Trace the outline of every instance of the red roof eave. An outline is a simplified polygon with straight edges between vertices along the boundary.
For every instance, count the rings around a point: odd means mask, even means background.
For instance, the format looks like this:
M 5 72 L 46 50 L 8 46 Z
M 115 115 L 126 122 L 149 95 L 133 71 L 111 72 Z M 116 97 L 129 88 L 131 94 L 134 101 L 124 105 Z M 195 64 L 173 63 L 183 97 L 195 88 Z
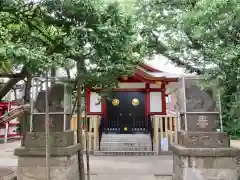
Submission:
M 155 83 L 157 81 L 174 82 L 177 82 L 178 80 L 178 78 L 170 78 L 165 76 L 159 77 L 152 76 L 145 72 L 140 69 L 137 68 L 135 72 L 134 76 L 136 76 L 140 78 L 141 78 L 141 80 L 149 82 L 153 82 Z
M 146 64 L 142 63 L 141 62 L 140 67 L 141 67 L 150 72 L 162 72 L 162 71 L 154 68 Z

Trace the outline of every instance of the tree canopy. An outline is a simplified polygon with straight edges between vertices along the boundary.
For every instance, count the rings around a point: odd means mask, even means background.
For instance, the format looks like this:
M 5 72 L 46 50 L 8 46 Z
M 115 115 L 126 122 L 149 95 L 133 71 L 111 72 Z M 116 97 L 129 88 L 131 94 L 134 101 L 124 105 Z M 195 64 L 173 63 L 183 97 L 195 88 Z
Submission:
M 185 68 L 187 72 L 196 73 L 203 76 L 207 81 L 207 86 L 214 88 L 214 90 L 220 90 L 222 99 L 223 114 L 225 129 L 230 135 L 239 137 L 240 128 L 239 123 L 239 111 L 240 105 L 239 101 L 240 83 L 240 73 L 239 69 L 240 57 L 240 5 L 237 0 L 217 1 L 219 0 L 184 0 L 180 1 L 176 0 L 171 1 L 161 0 L 152 0 L 150 1 L 140 1 L 137 9 L 139 22 L 143 37 L 148 41 L 148 45 L 152 53 L 161 54 L 166 56 L 176 65 Z
M 47 1 L 41 1 L 37 3 L 29 2 L 19 0 L 17 1 L 3 1 L 0 14 L 1 18 L 0 23 L 0 33 L 3 34 L 0 45 L 0 55 L 2 63 L 1 68 L 6 73 L 5 62 L 9 62 L 12 66 L 12 70 L 19 69 L 20 73 L 18 79 L 25 78 L 28 74 L 35 75 L 40 75 L 53 68 L 61 67 L 67 69 L 77 62 L 82 62 L 83 72 L 81 78 L 85 79 L 87 84 L 93 86 L 97 84 L 108 86 L 112 86 L 120 75 L 125 74 L 132 73 L 133 68 L 139 63 L 144 52 L 144 44 L 138 37 L 137 29 L 130 15 L 123 14 L 117 3 L 111 3 L 105 6 L 102 1 L 82 0 L 77 1 L 67 0 L 63 1 L 59 0 Z M 7 93 L 0 90 L 0 97 L 2 97 Z M 11 76 L 12 72 L 7 74 Z
M 12 75 L 9 70 L 18 70 L 18 79 L 12 79 L 8 85 L 12 85 L 21 79 L 29 75 L 43 74 L 47 70 L 60 67 L 68 69 L 78 63 L 84 83 L 93 86 L 106 84 L 106 88 L 115 85 L 117 77 L 132 72 L 133 68 L 141 61 L 142 57 L 150 56 L 154 54 L 163 54 L 176 65 L 185 68 L 187 72 L 199 74 L 208 79 L 208 85 L 221 92 L 225 126 L 227 131 L 234 136 L 238 134 L 240 129 L 239 122 L 239 90 L 240 36 L 240 5 L 237 0 L 180 0 L 169 1 L 165 0 L 135 1 L 118 0 L 121 6 L 108 0 L 99 1 L 95 0 L 65 0 L 41 1 L 37 3 L 21 0 L 6 1 L 1 4 L 0 13 L 0 32 L 1 36 L 0 43 L 0 73 Z M 0 91 L 1 99 L 9 88 L 3 87 Z

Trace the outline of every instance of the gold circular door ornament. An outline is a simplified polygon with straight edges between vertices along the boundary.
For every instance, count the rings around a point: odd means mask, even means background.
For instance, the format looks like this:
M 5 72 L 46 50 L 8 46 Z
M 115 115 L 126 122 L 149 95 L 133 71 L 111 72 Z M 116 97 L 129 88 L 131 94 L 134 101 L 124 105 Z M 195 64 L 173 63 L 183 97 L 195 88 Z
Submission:
M 113 99 L 112 102 L 113 107 L 114 106 L 118 106 L 120 102 L 118 99 Z
M 124 129 L 124 131 L 127 131 L 128 130 L 126 126 Z
M 132 105 L 134 106 L 138 106 L 139 104 L 139 100 L 135 98 L 132 100 Z

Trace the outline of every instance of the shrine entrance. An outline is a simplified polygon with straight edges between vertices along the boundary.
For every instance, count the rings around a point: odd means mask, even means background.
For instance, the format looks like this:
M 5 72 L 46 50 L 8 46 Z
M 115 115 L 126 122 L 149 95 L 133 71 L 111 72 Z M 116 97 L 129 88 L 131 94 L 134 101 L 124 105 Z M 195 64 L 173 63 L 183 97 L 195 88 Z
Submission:
M 135 133 L 141 133 L 146 132 L 145 106 L 145 93 L 143 92 L 113 92 L 113 93 L 107 102 L 107 132 L 110 133 L 130 134 Z

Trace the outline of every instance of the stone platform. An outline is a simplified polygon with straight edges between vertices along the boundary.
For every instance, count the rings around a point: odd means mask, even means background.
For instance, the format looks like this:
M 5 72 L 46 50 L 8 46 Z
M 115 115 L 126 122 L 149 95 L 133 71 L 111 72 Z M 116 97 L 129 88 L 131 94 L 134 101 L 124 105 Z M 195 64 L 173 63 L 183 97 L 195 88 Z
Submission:
M 178 132 L 178 144 L 185 147 L 190 148 L 215 148 L 228 147 L 230 146 L 229 142 L 230 144 L 229 138 L 226 133 L 222 132 Z
M 240 150 L 235 148 L 188 148 L 178 145 L 174 144 L 170 147 L 173 152 L 173 180 L 232 180 L 238 180 L 240 177 Z
M 51 132 L 49 137 L 50 151 L 49 166 L 51 173 L 50 180 L 66 180 L 64 179 L 73 180 L 78 180 L 79 174 L 78 170 L 77 151 L 81 148 L 80 144 L 74 144 L 74 135 L 73 131 L 66 131 L 64 132 Z M 26 136 L 25 143 L 25 147 L 22 147 L 15 149 L 14 154 L 18 157 L 17 176 L 17 180 L 31 180 L 29 179 L 45 180 L 47 179 L 46 174 L 46 162 L 45 133 L 39 132 L 29 132 Z
M 142 180 L 172 180 L 171 178 L 173 170 L 172 161 L 172 155 L 170 156 L 160 155 L 162 156 L 130 156 L 126 157 L 122 156 L 96 156 L 90 155 L 90 168 L 91 180 L 133 180 L 137 179 Z M 11 169 L 12 167 L 16 170 L 18 162 L 18 157 L 14 156 L 13 151 L 16 148 L 20 147 L 20 142 L 16 141 L 18 142 L 14 142 L 6 144 L 0 144 L 0 154 L 1 152 L 0 161 L 0 166 Z M 84 154 L 84 156 L 84 162 L 86 159 Z

